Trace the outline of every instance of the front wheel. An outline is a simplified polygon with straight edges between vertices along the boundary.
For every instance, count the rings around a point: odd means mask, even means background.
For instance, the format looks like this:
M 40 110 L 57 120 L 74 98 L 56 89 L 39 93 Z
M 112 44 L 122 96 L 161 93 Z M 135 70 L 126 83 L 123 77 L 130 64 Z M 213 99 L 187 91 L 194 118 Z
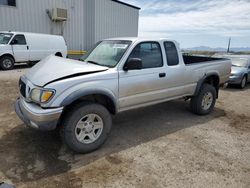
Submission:
M 103 106 L 99 104 L 93 103 L 84 102 L 75 106 L 70 112 L 65 114 L 65 118 L 62 122 L 61 133 L 62 138 L 68 147 L 74 151 L 80 153 L 87 153 L 95 150 L 101 146 L 105 141 L 107 137 L 112 125 L 112 119 L 110 114 L 108 110 Z
M 208 84 L 204 84 L 199 92 L 199 94 L 198 95 L 191 98 L 191 109 L 193 113 L 200 115 L 205 115 L 211 113 L 214 108 L 214 107 L 216 100 L 216 90 L 212 85 Z
M 9 56 L 5 56 L 1 58 L 0 61 L 0 65 L 1 69 L 5 70 L 9 70 L 13 69 L 15 62 L 13 58 Z

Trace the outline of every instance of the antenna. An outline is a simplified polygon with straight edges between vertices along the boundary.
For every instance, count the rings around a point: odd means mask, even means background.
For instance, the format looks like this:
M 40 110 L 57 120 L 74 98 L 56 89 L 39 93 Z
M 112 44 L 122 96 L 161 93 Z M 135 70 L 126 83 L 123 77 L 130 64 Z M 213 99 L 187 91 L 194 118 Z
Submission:
M 228 54 L 230 51 L 231 40 L 231 36 L 229 39 L 227 52 Z

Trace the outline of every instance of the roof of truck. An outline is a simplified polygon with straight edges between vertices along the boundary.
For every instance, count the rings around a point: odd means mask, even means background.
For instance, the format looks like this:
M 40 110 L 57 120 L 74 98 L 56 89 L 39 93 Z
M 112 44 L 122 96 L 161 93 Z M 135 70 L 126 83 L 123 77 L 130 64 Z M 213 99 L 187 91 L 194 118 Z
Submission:
M 109 38 L 104 40 L 126 40 L 134 42 L 139 41 L 172 41 L 177 43 L 179 43 L 174 40 L 169 39 L 165 38 L 161 38 L 145 37 L 121 37 L 117 38 Z

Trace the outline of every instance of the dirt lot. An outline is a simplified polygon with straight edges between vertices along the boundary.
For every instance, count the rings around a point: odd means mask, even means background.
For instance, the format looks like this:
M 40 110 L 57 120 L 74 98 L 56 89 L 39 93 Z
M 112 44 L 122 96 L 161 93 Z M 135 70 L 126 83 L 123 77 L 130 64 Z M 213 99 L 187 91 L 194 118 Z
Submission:
M 12 106 L 18 94 L 17 82 L 20 75 L 28 69 L 17 69 L 9 72 L 0 72 L 0 180 L 15 184 L 18 187 L 30 187 L 34 188 L 51 187 L 80 187 L 140 187 L 144 188 L 153 187 L 250 187 L 250 85 L 244 90 L 232 88 L 222 90 L 214 112 L 210 115 L 202 117 L 194 115 L 189 111 L 189 103 L 181 100 L 174 101 L 128 112 L 123 113 L 114 118 L 114 125 L 110 137 L 103 147 L 97 151 L 86 155 L 75 154 L 68 150 L 60 141 L 57 132 L 39 132 L 25 128 L 23 124 L 16 116 Z

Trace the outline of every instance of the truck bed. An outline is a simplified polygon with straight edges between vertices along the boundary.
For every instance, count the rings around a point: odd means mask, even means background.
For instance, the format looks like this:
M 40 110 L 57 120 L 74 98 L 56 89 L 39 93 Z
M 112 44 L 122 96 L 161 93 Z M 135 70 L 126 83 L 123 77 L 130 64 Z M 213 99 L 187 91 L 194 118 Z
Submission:
M 198 63 L 203 63 L 207 62 L 205 63 L 212 61 L 225 60 L 225 58 L 215 58 L 209 57 L 195 56 L 183 55 L 183 60 L 186 65 L 188 65 Z

